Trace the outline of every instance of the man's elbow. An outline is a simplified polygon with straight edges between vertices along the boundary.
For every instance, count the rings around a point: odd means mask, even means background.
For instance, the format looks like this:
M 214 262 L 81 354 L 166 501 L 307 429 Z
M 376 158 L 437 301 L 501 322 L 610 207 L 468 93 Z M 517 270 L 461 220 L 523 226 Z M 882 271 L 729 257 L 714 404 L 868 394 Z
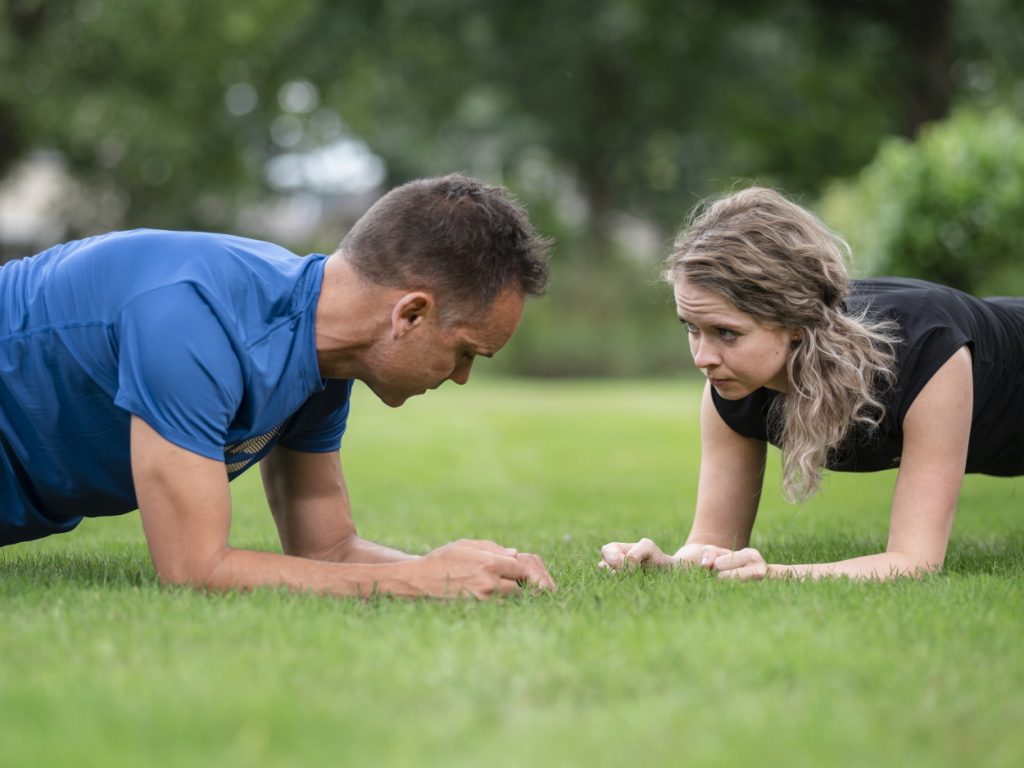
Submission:
M 225 589 L 225 562 L 227 551 L 214 556 L 178 558 L 180 557 L 164 558 L 154 557 L 153 562 L 160 583 L 166 587 L 186 587 L 202 591 L 210 590 L 219 591 Z
M 311 560 L 325 561 L 342 563 L 348 561 L 358 547 L 360 540 L 357 534 L 350 533 L 324 546 L 312 546 L 313 542 L 306 542 L 305 546 L 293 541 L 283 547 L 284 554 Z

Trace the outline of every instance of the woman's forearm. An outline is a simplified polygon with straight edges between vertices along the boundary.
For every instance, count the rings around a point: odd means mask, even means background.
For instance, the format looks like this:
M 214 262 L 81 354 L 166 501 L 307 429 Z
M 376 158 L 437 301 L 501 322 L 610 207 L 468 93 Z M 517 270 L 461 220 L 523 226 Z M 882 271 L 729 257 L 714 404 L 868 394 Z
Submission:
M 766 576 L 773 578 L 817 579 L 835 577 L 845 577 L 861 580 L 888 580 L 893 578 L 918 577 L 941 569 L 942 564 L 925 562 L 905 553 L 897 552 L 886 552 L 834 562 L 807 564 L 768 564 Z

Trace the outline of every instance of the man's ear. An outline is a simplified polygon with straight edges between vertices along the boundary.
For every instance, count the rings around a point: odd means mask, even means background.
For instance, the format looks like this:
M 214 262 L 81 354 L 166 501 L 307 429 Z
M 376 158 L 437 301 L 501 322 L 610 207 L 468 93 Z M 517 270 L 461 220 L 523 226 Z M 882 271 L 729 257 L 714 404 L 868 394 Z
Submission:
M 429 293 L 418 291 L 405 294 L 397 301 L 392 310 L 391 316 L 392 328 L 392 338 L 397 339 L 422 324 L 427 317 L 435 311 L 435 303 L 433 298 Z

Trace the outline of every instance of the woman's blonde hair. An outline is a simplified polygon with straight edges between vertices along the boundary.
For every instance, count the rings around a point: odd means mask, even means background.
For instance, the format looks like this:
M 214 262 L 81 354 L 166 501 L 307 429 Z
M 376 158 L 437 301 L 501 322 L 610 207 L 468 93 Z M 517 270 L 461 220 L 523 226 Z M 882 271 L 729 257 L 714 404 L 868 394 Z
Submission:
M 896 327 L 889 321 L 845 313 L 844 300 L 849 292 L 849 245 L 810 213 L 771 189 L 753 187 L 699 205 L 677 238 L 664 275 L 672 284 L 680 280 L 714 293 L 765 325 L 793 330 L 797 339 L 787 360 L 789 391 L 776 397 L 769 415 L 770 431 L 779 436 L 783 459 L 783 487 L 789 500 L 805 500 L 819 489 L 822 469 L 856 424 L 874 431 L 886 412 L 876 393 L 894 381 Z

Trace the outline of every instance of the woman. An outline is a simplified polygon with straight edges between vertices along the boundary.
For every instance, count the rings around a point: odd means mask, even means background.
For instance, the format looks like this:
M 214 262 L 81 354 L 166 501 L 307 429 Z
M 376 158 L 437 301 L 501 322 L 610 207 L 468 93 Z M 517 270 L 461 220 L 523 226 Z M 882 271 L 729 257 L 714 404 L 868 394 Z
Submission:
M 687 542 L 670 556 L 647 538 L 635 543 L 614 542 L 602 547 L 601 567 L 700 565 L 730 578 L 759 579 L 768 576 L 887 578 L 941 570 L 965 471 L 1004 476 L 1024 474 L 1024 299 L 977 299 L 950 288 L 916 280 L 889 278 L 849 281 L 845 260 L 849 247 L 808 212 L 770 189 L 750 188 L 703 207 L 677 239 L 666 270 L 696 365 L 707 378 L 701 409 L 702 456 L 695 518 Z M 768 565 L 758 551 L 747 546 L 757 510 L 768 441 L 781 448 L 783 459 L 783 486 L 789 499 L 804 499 L 816 493 L 823 468 L 856 472 L 898 468 L 886 552 L 836 562 L 795 565 Z

